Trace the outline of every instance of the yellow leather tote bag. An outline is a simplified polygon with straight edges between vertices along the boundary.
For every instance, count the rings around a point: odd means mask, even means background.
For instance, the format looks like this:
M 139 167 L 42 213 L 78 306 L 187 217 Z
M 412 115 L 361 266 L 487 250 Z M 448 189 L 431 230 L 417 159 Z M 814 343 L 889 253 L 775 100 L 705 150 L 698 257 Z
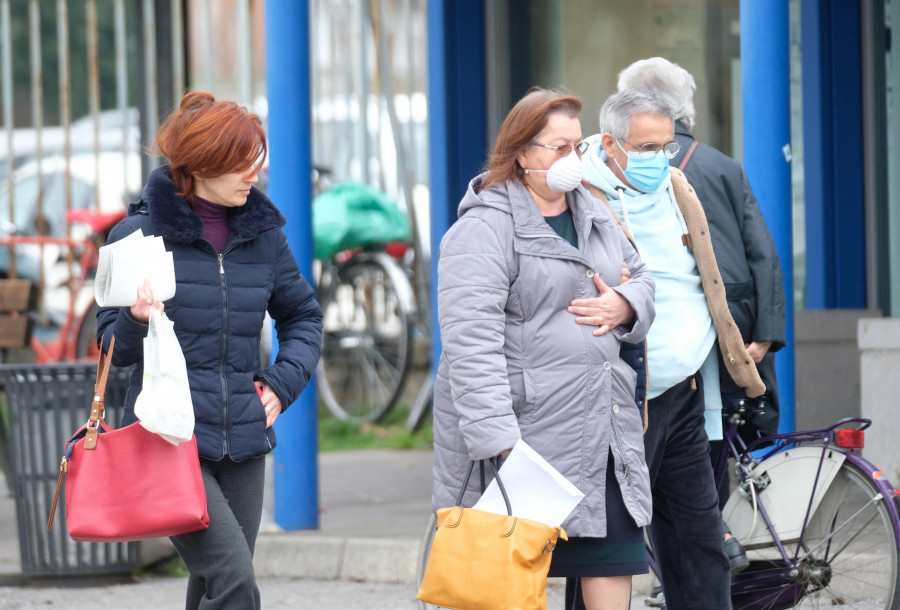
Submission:
M 437 527 L 423 580 L 416 599 L 439 607 L 460 610 L 547 610 L 546 582 L 551 560 L 551 554 L 559 538 L 567 539 L 564 529 L 513 516 L 506 490 L 500 481 L 495 463 L 489 460 L 506 504 L 508 516 L 460 507 L 475 462 L 470 465 L 455 506 L 437 510 Z

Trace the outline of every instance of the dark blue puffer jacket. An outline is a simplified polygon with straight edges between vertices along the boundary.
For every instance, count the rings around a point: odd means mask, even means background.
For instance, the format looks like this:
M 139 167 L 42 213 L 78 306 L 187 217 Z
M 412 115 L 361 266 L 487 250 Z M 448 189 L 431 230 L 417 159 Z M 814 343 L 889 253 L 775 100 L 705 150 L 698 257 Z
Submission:
M 231 234 L 221 256 L 203 235 L 202 221 L 177 193 L 167 165 L 153 171 L 137 203 L 130 204 L 128 217 L 111 230 L 110 243 L 141 229 L 144 235 L 163 236 L 167 250 L 173 253 L 176 281 L 176 295 L 164 303 L 167 316 L 172 320 L 186 361 L 195 415 L 195 432 L 201 457 L 218 460 L 228 456 L 237 461 L 266 454 L 275 446 L 274 431 L 267 429 L 265 412 L 254 386 L 254 379 L 261 379 L 272 388 L 285 408 L 295 401 L 316 369 L 322 341 L 322 314 L 313 289 L 303 278 L 282 230 L 286 219 L 265 195 L 253 187 L 245 206 L 228 209 Z M 133 319 L 129 308 L 101 308 L 98 317 L 98 338 L 106 350 L 113 334 L 117 338 L 112 363 L 117 366 L 137 365 L 131 375 L 123 426 L 137 421 L 132 410 L 142 384 L 143 341 L 148 326 Z M 261 371 L 260 362 L 260 333 L 267 309 L 275 323 L 279 348 L 275 364 Z

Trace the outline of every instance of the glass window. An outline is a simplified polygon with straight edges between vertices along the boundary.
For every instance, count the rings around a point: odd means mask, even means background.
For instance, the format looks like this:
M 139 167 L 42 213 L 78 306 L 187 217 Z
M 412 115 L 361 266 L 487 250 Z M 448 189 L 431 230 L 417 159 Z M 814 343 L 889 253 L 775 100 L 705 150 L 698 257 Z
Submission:
M 585 105 L 582 121 L 584 135 L 593 134 L 597 127 L 597 113 L 605 98 L 616 90 L 618 72 L 634 61 L 659 55 L 679 64 L 692 74 L 697 84 L 694 100 L 697 116 L 694 132 L 698 138 L 733 156 L 738 148 L 733 123 L 740 100 L 735 85 L 739 80 L 739 0 L 685 0 L 676 4 L 654 0 L 566 0 L 529 0 L 513 2 L 506 0 L 489 9 L 488 24 L 495 30 L 488 34 L 491 56 L 508 63 L 508 67 L 497 66 L 496 78 L 489 78 L 493 133 L 509 109 L 531 86 L 562 87 L 578 95 Z

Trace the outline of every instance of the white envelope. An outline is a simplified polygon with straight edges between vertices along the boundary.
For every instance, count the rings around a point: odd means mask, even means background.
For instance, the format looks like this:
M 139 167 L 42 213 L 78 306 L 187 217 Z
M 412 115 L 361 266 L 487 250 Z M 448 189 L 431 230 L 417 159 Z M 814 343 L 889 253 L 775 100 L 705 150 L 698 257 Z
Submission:
M 524 441 L 520 439 L 501 466 L 499 473 L 511 505 L 513 515 L 547 524 L 552 527 L 560 526 L 585 495 Z M 473 508 L 499 514 L 507 514 L 506 505 L 496 480 L 493 480 Z
M 153 290 L 159 300 L 164 301 L 174 297 L 176 288 L 172 253 L 165 250 L 163 239 L 157 236 L 143 236 L 142 231 L 138 230 L 123 239 L 100 248 L 97 271 L 94 288 L 96 301 L 102 307 L 131 307 L 137 302 L 137 287 L 148 279 Z

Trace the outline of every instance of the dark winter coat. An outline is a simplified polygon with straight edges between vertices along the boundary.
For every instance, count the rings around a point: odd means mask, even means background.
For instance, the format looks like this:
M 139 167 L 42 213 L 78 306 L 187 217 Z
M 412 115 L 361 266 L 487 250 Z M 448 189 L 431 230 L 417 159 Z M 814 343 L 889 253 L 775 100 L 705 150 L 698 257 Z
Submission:
M 744 171 L 737 162 L 710 146 L 700 143 L 683 171 L 700 201 L 709 224 L 714 253 L 724 283 L 728 305 L 745 343 L 771 341 L 772 347 L 757 368 L 774 402 L 776 397 L 774 353 L 785 345 L 785 298 L 782 273 L 774 243 Z M 679 167 L 688 149 L 695 139 L 683 123 L 675 122 L 675 139 L 681 146 L 681 153 L 670 162 L 673 167 Z M 720 367 L 723 394 L 736 391 L 737 387 L 725 372 L 725 367 Z
M 130 204 L 129 216 L 112 229 L 109 242 L 117 241 L 139 229 L 146 235 L 162 236 L 175 261 L 176 295 L 164 303 L 165 312 L 174 325 L 186 362 L 196 422 L 194 431 L 201 457 L 218 460 L 228 456 L 237 461 L 266 454 L 276 445 L 274 431 L 266 426 L 266 415 L 253 380 L 262 380 L 275 392 L 285 409 L 293 403 L 307 384 L 318 363 L 322 337 L 322 314 L 313 289 L 302 276 L 282 230 L 285 218 L 265 195 L 253 187 L 245 205 L 227 211 L 231 234 L 221 255 L 203 235 L 202 220 L 178 194 L 167 165 L 153 171 L 137 203 Z M 121 367 L 136 364 L 127 394 L 124 425 L 137 421 L 132 410 L 142 384 L 143 341 L 148 325 L 134 320 L 129 308 L 102 308 L 98 315 L 98 337 L 106 350 L 113 334 L 117 338 L 112 363 Z M 266 310 L 275 322 L 279 348 L 275 363 L 264 370 L 260 367 L 260 336 Z

